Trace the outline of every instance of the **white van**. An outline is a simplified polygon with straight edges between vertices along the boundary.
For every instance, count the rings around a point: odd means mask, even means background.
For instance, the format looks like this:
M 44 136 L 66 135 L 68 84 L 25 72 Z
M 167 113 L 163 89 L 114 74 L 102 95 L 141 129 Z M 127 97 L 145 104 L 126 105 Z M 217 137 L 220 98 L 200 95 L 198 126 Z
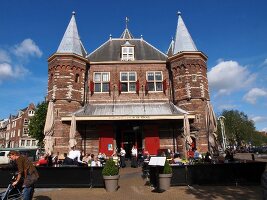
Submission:
M 10 160 L 8 156 L 8 154 L 10 151 L 9 150 L 5 151 L 6 150 L 0 150 L 0 165 L 3 164 L 9 164 Z
M 9 164 L 10 160 L 8 157 L 8 153 L 13 150 L 16 151 L 17 151 L 21 154 L 27 156 L 30 160 L 34 162 L 35 161 L 38 159 L 36 154 L 37 148 L 23 148 L 17 147 L 19 148 L 0 148 L 0 165 L 3 164 Z

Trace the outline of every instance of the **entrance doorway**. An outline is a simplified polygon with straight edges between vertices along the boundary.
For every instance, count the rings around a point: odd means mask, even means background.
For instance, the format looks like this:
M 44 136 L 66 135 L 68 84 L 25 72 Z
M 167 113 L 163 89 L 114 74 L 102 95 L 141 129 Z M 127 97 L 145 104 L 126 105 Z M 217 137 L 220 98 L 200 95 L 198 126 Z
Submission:
M 131 156 L 131 150 L 133 146 L 133 145 L 137 145 L 136 140 L 136 135 L 134 131 L 127 131 L 122 133 L 122 139 L 121 146 L 125 149 L 126 153 L 126 158 L 130 158 Z
M 138 126 L 128 126 L 130 127 L 125 127 L 117 129 L 116 134 L 116 145 L 119 151 L 120 147 L 122 147 L 125 149 L 126 153 L 126 158 L 130 158 L 131 156 L 131 150 L 134 144 L 135 145 L 136 145 L 138 152 L 141 152 L 142 150 L 143 145 L 142 143 L 143 139 L 143 135 L 140 127 Z

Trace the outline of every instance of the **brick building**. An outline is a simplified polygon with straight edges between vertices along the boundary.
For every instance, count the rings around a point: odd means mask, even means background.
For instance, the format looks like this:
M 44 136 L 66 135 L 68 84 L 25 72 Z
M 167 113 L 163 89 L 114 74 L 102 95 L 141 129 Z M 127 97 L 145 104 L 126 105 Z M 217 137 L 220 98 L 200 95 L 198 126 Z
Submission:
M 32 103 L 25 108 L 20 110 L 19 111 L 17 115 L 10 115 L 9 119 L 6 121 L 4 129 L 2 133 L 3 141 L 2 146 L 8 148 L 25 147 L 29 148 L 36 147 L 37 143 L 36 139 L 31 138 L 28 134 L 29 130 L 28 126 L 30 122 L 31 117 L 33 117 L 35 112 L 35 105 Z
M 6 139 L 5 139 L 8 122 L 8 119 L 3 119 L 1 120 L 0 121 L 0 148 L 1 148 L 5 147 Z
M 197 148 L 201 152 L 206 152 L 208 148 L 208 135 L 205 125 L 205 109 L 209 100 L 209 93 L 207 75 L 207 56 L 197 49 L 184 23 L 180 13 L 178 15 L 178 20 L 175 38 L 171 42 L 170 46 L 166 54 L 162 52 L 147 42 L 143 37 L 135 38 L 128 28 L 126 19 L 126 27 L 119 38 L 111 38 L 88 55 L 79 37 L 74 12 L 65 33 L 57 50 L 48 60 L 48 93 L 47 98 L 54 106 L 53 111 L 54 121 L 51 131 L 54 151 L 68 152 L 69 147 L 71 118 L 75 115 L 76 129 L 75 138 L 77 142 L 77 146 L 87 153 L 95 153 L 102 152 L 111 155 L 115 149 L 123 146 L 128 154 L 133 145 L 137 145 L 138 149 L 146 149 L 152 154 L 157 154 L 159 149 L 170 149 L 176 152 L 185 153 L 186 149 L 184 131 L 184 123 L 185 117 L 189 119 L 190 125 L 190 134 L 192 141 L 192 146 Z

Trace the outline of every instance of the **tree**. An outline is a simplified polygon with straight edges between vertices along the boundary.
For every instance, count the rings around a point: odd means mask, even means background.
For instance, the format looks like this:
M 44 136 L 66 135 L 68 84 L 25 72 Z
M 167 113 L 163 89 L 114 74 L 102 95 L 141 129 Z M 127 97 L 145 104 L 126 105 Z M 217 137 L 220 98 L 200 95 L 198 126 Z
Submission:
M 225 126 L 225 133 L 227 138 L 230 145 L 233 145 L 237 143 L 237 145 L 247 144 L 252 141 L 252 137 L 253 138 L 256 131 L 254 123 L 252 120 L 249 120 L 247 115 L 237 110 L 223 110 L 220 116 L 224 116 L 225 118 L 224 122 Z M 220 126 L 218 126 L 218 130 L 220 134 Z
M 39 102 L 36 108 L 35 115 L 31 118 L 29 126 L 29 135 L 34 138 L 38 140 L 38 146 L 43 146 L 43 142 L 44 136 L 43 132 L 45 124 L 46 117 L 48 105 L 48 103 L 44 101 L 40 103 Z

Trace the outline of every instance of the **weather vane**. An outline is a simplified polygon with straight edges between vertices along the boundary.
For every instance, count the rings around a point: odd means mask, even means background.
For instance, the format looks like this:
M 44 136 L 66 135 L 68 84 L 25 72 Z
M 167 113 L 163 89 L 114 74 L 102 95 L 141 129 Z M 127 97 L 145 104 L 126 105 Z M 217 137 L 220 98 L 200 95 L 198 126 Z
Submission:
M 130 18 L 126 17 L 126 29 L 128 29 L 128 25 L 129 19 Z

